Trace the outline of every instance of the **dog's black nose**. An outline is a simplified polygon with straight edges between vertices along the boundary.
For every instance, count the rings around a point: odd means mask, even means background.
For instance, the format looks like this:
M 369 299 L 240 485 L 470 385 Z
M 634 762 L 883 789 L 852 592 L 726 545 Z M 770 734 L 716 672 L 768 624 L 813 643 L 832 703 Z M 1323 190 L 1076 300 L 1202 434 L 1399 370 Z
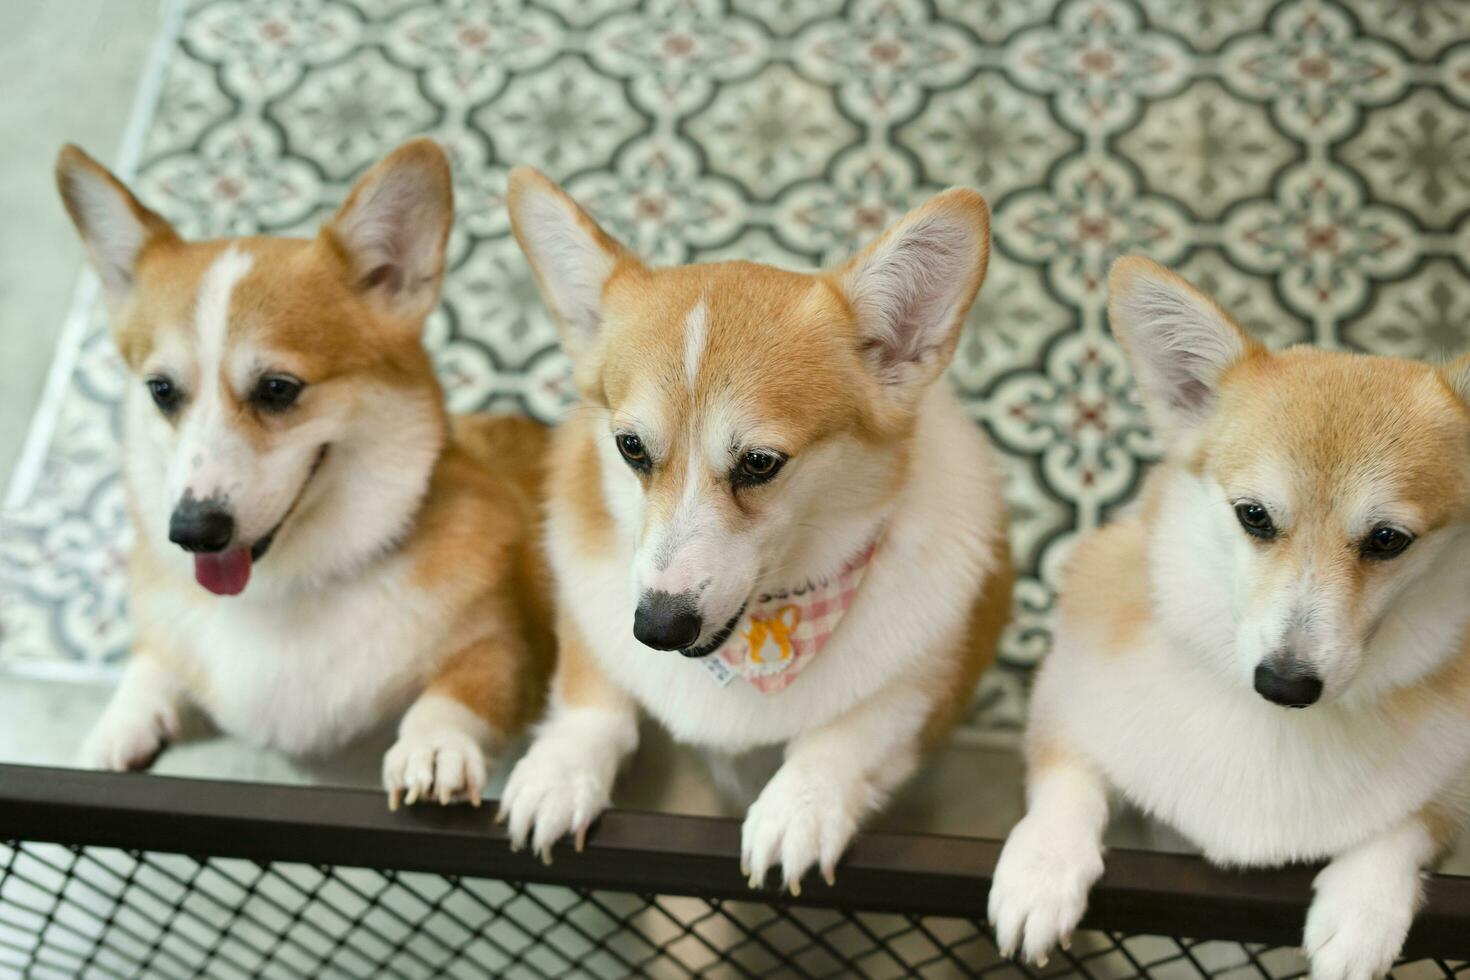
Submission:
M 641 598 L 635 612 L 633 631 L 636 639 L 645 645 L 660 650 L 681 650 L 690 647 L 697 641 L 702 629 L 702 620 L 692 595 L 663 592 L 645 592 Z
M 1254 686 L 1256 691 L 1267 700 L 1279 705 L 1296 708 L 1304 708 L 1313 704 L 1320 698 L 1323 687 L 1322 681 L 1305 665 L 1293 662 L 1275 663 L 1263 660 L 1256 668 L 1254 674 Z
M 169 526 L 169 540 L 189 552 L 208 553 L 223 551 L 229 545 L 234 535 L 235 523 L 230 513 L 213 501 L 202 501 L 186 496 L 172 513 Z

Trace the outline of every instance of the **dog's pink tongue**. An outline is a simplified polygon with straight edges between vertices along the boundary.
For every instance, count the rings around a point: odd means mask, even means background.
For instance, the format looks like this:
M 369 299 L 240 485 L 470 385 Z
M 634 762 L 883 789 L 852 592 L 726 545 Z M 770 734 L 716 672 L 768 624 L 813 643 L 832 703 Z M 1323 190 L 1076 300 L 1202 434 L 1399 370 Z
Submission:
M 249 548 L 236 548 L 228 551 L 195 555 L 195 569 L 197 582 L 211 593 L 228 596 L 238 595 L 245 589 L 251 574 L 251 556 Z

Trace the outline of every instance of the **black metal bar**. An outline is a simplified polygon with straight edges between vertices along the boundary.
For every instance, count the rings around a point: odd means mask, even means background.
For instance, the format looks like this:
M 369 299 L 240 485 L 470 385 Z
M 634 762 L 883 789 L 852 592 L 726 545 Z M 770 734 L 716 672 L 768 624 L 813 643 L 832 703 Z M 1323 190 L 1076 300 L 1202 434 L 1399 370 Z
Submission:
M 883 833 L 861 834 L 841 864 L 835 888 L 809 880 L 800 899 L 749 892 L 738 870 L 740 824 L 735 820 L 611 810 L 600 820 L 581 855 L 559 845 L 550 867 L 531 854 L 510 852 L 504 829 L 493 822 L 494 807 L 423 807 L 389 812 L 381 794 L 365 790 L 267 785 L 0 765 L 0 838 L 278 861 L 341 865 L 718 899 L 759 899 L 776 903 L 930 916 L 981 917 L 1000 842 L 975 838 Z M 1085 926 L 1120 932 L 1177 935 L 1290 945 L 1299 941 L 1314 869 L 1303 867 L 1242 873 L 1222 870 L 1190 855 L 1119 850 L 1109 853 L 1106 873 L 1093 892 Z M 1434 876 L 1405 953 L 1413 956 L 1470 957 L 1470 878 Z

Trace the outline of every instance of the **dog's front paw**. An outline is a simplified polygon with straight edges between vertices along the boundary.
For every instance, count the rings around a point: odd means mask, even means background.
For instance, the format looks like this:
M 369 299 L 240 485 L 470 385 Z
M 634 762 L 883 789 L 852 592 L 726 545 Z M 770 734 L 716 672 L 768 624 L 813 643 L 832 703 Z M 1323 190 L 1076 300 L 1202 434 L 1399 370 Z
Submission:
M 78 764 L 84 768 L 118 771 L 147 769 L 169 741 L 177 737 L 179 726 L 178 714 L 174 707 L 167 702 L 149 703 L 139 700 L 117 698 L 110 705 L 84 740 L 78 754 Z
M 1102 854 L 1095 840 L 1082 832 L 1025 818 L 1011 832 L 997 864 L 989 895 L 988 914 L 1000 955 L 1009 958 L 1018 954 L 1041 967 L 1045 965 L 1048 953 L 1060 943 L 1065 949 L 1086 908 L 1088 891 L 1103 871 Z
M 800 880 L 815 866 L 830 885 L 834 881 L 836 864 L 854 834 L 862 814 L 851 788 L 825 772 L 788 762 L 779 769 L 747 812 L 742 831 L 742 872 L 748 877 L 751 888 L 761 888 L 771 867 L 779 861 L 783 885 L 794 895 L 800 895 Z
M 1310 962 L 1312 980 L 1370 980 L 1387 975 L 1398 956 L 1411 926 L 1418 881 L 1410 880 L 1408 889 L 1385 874 L 1365 877 L 1366 868 L 1355 868 L 1351 862 L 1337 861 L 1324 868 L 1313 883 L 1317 894 L 1308 911 L 1303 947 Z
M 601 758 L 601 746 L 583 746 L 575 742 L 551 737 L 538 740 L 515 767 L 504 791 L 497 820 L 507 821 L 512 850 L 520 850 L 529 841 L 533 851 L 550 864 L 550 849 L 555 842 L 570 833 L 575 836 L 577 851 L 582 849 L 586 833 L 592 822 L 608 806 L 617 763 L 606 765 Z
M 383 781 L 391 809 L 397 809 L 400 802 L 411 805 L 420 800 L 438 800 L 439 804 L 467 801 L 478 807 L 486 778 L 486 764 L 483 752 L 476 738 L 465 732 L 451 727 L 435 730 L 402 734 L 385 755 L 383 765 Z

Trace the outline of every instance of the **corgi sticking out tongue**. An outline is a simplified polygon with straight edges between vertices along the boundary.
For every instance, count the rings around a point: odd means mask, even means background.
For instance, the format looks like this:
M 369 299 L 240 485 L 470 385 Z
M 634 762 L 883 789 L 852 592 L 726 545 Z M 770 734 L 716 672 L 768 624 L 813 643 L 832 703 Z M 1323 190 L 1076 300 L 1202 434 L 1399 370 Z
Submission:
M 194 555 L 196 581 L 211 593 L 224 596 L 234 596 L 243 592 L 250 578 L 252 561 L 250 548 L 236 548 L 224 552 L 200 553 Z

